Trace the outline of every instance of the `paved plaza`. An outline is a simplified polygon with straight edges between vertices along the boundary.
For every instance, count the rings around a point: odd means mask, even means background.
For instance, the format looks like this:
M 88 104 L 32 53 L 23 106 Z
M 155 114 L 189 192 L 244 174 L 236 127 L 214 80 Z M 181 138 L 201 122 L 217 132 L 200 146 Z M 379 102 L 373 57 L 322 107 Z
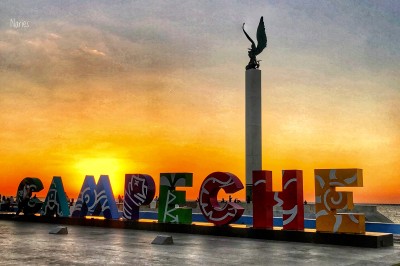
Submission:
M 229 237 L 207 236 L 172 233 L 174 245 L 156 245 L 150 244 L 156 236 L 164 233 L 133 230 L 75 226 L 68 226 L 69 233 L 65 235 L 55 235 L 48 232 L 57 225 L 7 221 L 0 221 L 0 246 L 1 254 L 0 259 L 1 265 L 47 265 L 51 264 L 64 265 L 84 265 L 88 264 L 97 265 L 176 265 L 393 265 L 400 262 L 400 246 L 397 242 L 393 247 L 375 249 L 371 248 L 358 248 L 352 247 L 258 240 Z

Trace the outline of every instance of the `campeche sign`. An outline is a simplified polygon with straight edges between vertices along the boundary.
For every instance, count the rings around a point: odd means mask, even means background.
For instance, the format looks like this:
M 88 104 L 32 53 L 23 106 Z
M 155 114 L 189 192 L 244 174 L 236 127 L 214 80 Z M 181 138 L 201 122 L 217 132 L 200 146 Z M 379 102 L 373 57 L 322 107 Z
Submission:
M 315 177 L 315 192 L 316 226 L 317 231 L 340 233 L 365 233 L 365 216 L 361 214 L 354 214 L 350 213 L 338 214 L 337 209 L 350 209 L 354 206 L 352 198 L 352 192 L 336 191 L 336 187 L 361 187 L 363 178 L 361 169 L 317 169 L 314 171 Z M 283 191 L 278 192 L 272 191 L 272 171 L 253 171 L 253 228 L 262 229 L 273 229 L 273 206 L 281 206 L 283 210 L 283 230 L 304 230 L 303 179 L 302 170 L 288 170 L 282 171 L 283 176 L 282 185 Z M 46 199 L 41 209 L 41 214 L 45 216 L 82 217 L 93 215 L 102 215 L 107 219 L 119 219 L 120 217 L 108 176 L 103 174 L 96 185 L 94 176 L 86 176 L 81 189 L 74 210 L 70 216 L 69 209 L 61 177 L 53 177 Z M 244 209 L 238 204 L 230 202 L 220 205 L 217 199 L 218 192 L 221 188 L 228 194 L 234 193 L 244 188 L 242 183 L 238 177 L 231 173 L 225 172 L 214 172 L 207 176 L 200 187 L 198 204 L 205 218 L 210 222 L 218 226 L 225 225 L 235 222 L 242 216 Z M 186 202 L 186 192 L 177 190 L 178 187 L 192 187 L 193 173 L 160 173 L 160 180 L 158 219 L 158 223 L 169 223 L 188 224 L 192 223 L 192 208 L 182 207 Z M 140 206 L 150 204 L 155 194 L 155 183 L 151 176 L 144 174 L 126 174 L 122 217 L 129 220 L 138 220 Z

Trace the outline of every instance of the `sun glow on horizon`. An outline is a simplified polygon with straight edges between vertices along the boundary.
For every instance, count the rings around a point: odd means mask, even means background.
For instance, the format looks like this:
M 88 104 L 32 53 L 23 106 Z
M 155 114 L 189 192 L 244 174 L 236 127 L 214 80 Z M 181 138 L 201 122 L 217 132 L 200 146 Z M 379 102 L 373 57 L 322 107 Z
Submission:
M 110 180 L 111 186 L 115 197 L 123 191 L 124 183 L 125 169 L 126 164 L 123 160 L 109 157 L 94 157 L 90 158 L 80 159 L 74 166 L 75 171 L 82 176 L 91 175 L 95 177 L 96 183 L 101 175 L 108 175 Z

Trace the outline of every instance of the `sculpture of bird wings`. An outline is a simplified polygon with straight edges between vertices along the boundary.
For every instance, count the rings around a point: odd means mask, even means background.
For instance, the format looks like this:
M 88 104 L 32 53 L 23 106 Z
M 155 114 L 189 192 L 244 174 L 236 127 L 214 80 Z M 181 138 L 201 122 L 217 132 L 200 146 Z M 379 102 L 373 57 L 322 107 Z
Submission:
M 255 56 L 256 55 L 260 54 L 267 45 L 267 38 L 265 30 L 265 26 L 264 24 L 263 17 L 261 17 L 260 20 L 257 31 L 257 36 L 256 34 L 257 40 L 257 47 L 255 52 Z
M 252 43 L 252 47 L 251 45 L 252 49 L 254 47 L 256 47 L 254 42 L 244 29 L 245 22 L 244 24 L 243 22 L 242 29 L 243 31 L 248 40 Z

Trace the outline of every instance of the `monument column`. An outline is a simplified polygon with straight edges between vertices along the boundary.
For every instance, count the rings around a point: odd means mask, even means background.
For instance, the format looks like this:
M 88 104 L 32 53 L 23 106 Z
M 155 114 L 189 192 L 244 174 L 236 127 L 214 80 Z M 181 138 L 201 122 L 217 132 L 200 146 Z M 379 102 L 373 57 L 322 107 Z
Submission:
M 252 200 L 252 170 L 262 170 L 262 149 L 261 145 L 262 141 L 261 106 L 261 70 L 257 69 L 248 69 L 245 73 L 245 125 L 246 130 L 245 134 L 246 142 L 246 158 L 245 162 L 246 166 L 246 202 L 248 199 Z
M 261 70 L 259 70 L 260 62 L 256 57 L 258 55 L 267 47 L 267 39 L 263 17 L 261 17 L 257 30 L 257 47 L 255 43 L 247 33 L 244 28 L 244 22 L 242 28 L 243 32 L 251 44 L 251 48 L 247 50 L 250 61 L 246 67 L 245 82 L 245 100 L 246 98 L 245 107 L 245 124 L 246 130 L 245 134 L 246 142 L 246 157 L 245 161 L 246 167 L 246 201 L 252 201 L 252 171 L 257 170 L 262 170 L 262 149 L 261 145 L 262 141 L 261 134 L 262 130 L 261 119 Z

